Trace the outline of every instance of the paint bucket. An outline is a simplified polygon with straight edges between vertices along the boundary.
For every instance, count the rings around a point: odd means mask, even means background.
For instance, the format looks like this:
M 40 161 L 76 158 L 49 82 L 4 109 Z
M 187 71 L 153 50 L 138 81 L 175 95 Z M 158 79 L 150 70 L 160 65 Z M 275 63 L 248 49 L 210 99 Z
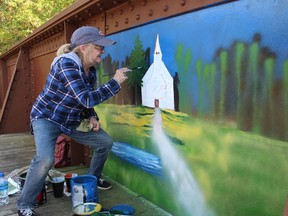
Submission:
M 36 207 L 45 203 L 46 203 L 47 199 L 46 193 L 45 182 L 43 186 L 43 187 L 40 193 L 36 196 L 35 201 L 36 199 L 35 203 L 35 207 Z M 26 179 L 27 172 L 25 172 L 21 174 L 20 175 L 19 177 L 20 185 L 21 191 L 23 187 Z
M 72 200 L 72 204 L 73 208 L 81 204 L 88 203 L 98 203 L 98 196 L 97 183 L 97 179 L 95 176 L 91 175 L 80 175 L 82 176 L 77 176 L 71 179 L 71 186 Z

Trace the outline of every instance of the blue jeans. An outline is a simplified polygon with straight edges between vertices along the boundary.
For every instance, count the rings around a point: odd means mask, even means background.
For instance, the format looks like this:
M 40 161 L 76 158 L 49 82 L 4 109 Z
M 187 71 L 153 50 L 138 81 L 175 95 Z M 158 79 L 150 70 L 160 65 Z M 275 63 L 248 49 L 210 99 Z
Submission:
M 56 124 L 46 119 L 39 119 L 32 122 L 32 125 L 34 133 L 34 137 L 36 149 L 36 154 L 32 160 L 26 177 L 24 186 L 19 197 L 18 196 L 17 205 L 18 209 L 25 209 L 29 208 L 32 209 L 34 208 L 36 196 L 39 194 L 42 189 L 49 171 L 53 167 L 54 163 L 54 153 L 57 137 L 62 134 L 60 127 Z M 92 148 L 93 150 L 93 154 L 90 165 L 89 171 L 88 173 L 93 175 L 100 179 L 103 168 L 113 144 L 113 139 L 103 130 L 101 129 L 97 132 L 82 132 L 74 130 L 69 136 L 72 139 L 79 143 L 83 144 Z

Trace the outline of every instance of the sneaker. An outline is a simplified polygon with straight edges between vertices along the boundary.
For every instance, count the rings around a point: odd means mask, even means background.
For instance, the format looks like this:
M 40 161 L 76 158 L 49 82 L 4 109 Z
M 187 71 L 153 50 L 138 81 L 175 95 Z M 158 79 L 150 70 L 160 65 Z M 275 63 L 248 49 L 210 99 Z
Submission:
M 111 182 L 110 184 L 109 182 L 105 180 L 100 178 L 98 181 L 98 185 L 97 183 L 98 189 L 103 190 L 107 190 L 111 188 L 112 188 Z
M 37 216 L 34 210 L 30 209 L 25 209 L 21 210 L 18 210 L 18 216 Z

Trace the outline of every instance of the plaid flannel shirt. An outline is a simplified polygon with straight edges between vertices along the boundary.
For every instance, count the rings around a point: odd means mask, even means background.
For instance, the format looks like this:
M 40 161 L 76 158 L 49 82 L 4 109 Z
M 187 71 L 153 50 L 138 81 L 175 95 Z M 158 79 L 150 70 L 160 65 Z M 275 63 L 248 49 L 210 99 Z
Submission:
M 78 56 L 74 52 L 65 54 L 55 59 L 52 64 L 50 72 L 43 90 L 37 98 L 33 105 L 30 117 L 31 121 L 40 118 L 45 118 L 59 125 L 63 133 L 70 134 L 73 128 L 77 127 L 83 118 L 83 112 L 86 118 L 93 116 L 98 117 L 94 110 L 94 106 L 108 99 L 117 93 L 121 88 L 118 82 L 113 79 L 95 89 L 94 89 L 97 79 L 95 67 L 90 68 L 89 76 L 87 77 L 83 69 Z

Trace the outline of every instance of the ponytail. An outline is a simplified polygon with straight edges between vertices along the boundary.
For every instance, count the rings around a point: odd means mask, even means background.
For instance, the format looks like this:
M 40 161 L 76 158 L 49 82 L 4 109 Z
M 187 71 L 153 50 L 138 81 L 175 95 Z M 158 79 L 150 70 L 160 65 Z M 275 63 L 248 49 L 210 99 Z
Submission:
M 60 47 L 59 48 L 57 51 L 56 56 L 58 56 L 62 54 L 71 52 L 72 50 L 71 44 L 65 44 Z

